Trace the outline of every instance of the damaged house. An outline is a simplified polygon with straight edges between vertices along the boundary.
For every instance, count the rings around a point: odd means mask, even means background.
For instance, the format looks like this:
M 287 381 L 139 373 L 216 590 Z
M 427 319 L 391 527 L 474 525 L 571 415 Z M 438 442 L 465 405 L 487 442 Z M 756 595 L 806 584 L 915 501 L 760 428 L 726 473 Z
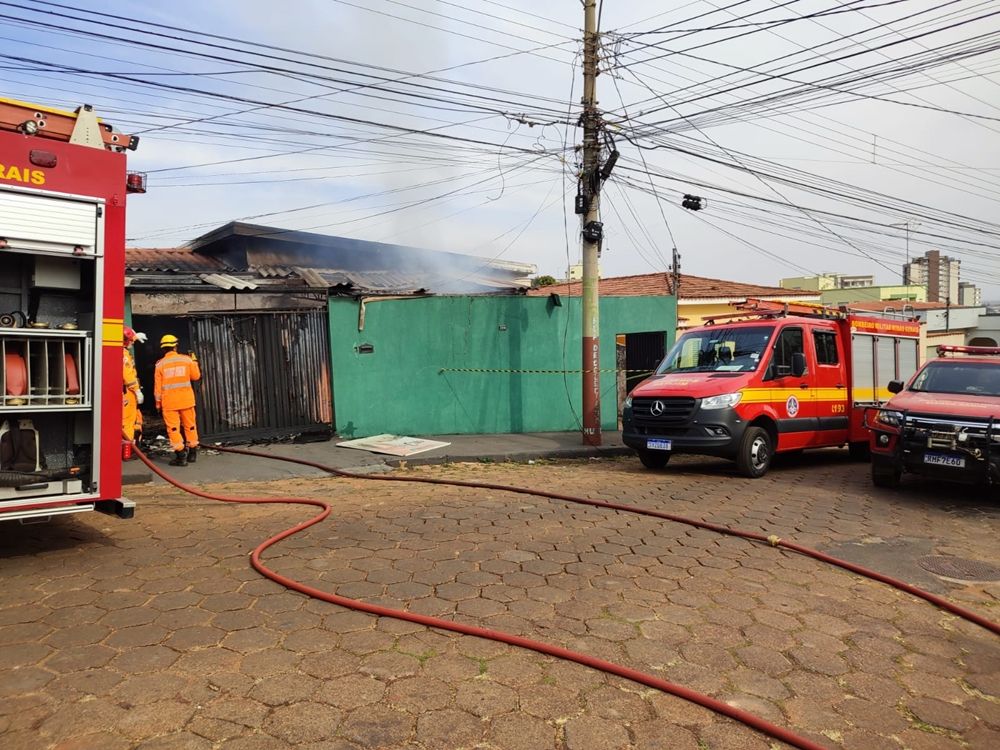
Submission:
M 196 351 L 204 374 L 199 393 L 199 427 L 206 440 L 231 441 L 274 438 L 303 433 L 334 434 L 349 438 L 385 433 L 434 434 L 528 432 L 578 429 L 580 311 L 578 301 L 526 296 L 534 265 L 233 222 L 200 237 L 182 248 L 127 250 L 126 291 L 132 326 L 150 336 L 147 344 L 135 347 L 141 383 L 151 392 L 160 335 L 172 332 L 181 338 L 181 351 Z M 616 334 L 650 330 L 671 337 L 677 317 L 672 299 L 610 298 L 602 299 L 602 336 L 612 343 Z M 616 425 L 617 397 L 612 388 L 604 408 L 607 425 Z M 614 346 L 605 347 L 608 368 L 614 369 Z

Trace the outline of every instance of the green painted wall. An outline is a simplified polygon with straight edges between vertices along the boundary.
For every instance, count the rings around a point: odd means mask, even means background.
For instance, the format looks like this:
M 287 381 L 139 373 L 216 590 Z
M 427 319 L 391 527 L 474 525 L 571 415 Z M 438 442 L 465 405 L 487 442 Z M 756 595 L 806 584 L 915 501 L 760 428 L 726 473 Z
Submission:
M 331 298 L 329 308 L 336 429 L 345 439 L 384 433 L 416 435 L 509 433 L 580 430 L 581 377 L 577 371 L 568 375 L 515 372 L 466 372 L 457 370 L 580 370 L 580 298 L 562 298 L 562 307 L 554 307 L 547 297 L 432 297 L 368 302 L 365 306 L 364 329 L 359 331 L 359 301 Z M 601 303 L 602 418 L 603 429 L 617 429 L 616 381 L 615 376 L 616 334 L 664 331 L 670 345 L 676 326 L 676 307 L 673 297 L 602 297 Z M 372 345 L 373 353 L 361 353 L 361 345 Z

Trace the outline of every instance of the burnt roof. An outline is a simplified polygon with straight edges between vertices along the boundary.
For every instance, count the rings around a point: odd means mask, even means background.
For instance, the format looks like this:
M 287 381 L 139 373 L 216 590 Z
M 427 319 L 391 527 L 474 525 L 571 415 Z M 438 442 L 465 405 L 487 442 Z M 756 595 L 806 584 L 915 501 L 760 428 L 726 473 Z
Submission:
M 178 248 L 130 248 L 125 251 L 129 286 L 150 289 L 160 286 L 173 289 L 182 286 L 197 289 L 209 278 L 221 276 L 236 289 L 235 280 L 258 284 L 266 288 L 308 288 L 314 290 L 330 289 L 332 293 L 358 296 L 425 293 L 442 294 L 503 294 L 520 293 L 529 286 L 528 277 L 537 270 L 534 265 L 355 239 L 235 222 L 230 222 Z
M 210 273 L 236 269 L 229 267 L 219 259 L 211 256 L 196 254 L 188 248 L 127 248 L 125 264 L 127 271 L 189 273 Z
M 246 266 L 263 265 L 296 265 L 315 268 L 328 267 L 356 271 L 390 271 L 422 269 L 429 265 L 482 271 L 508 277 L 526 277 L 537 270 L 533 264 L 483 258 L 459 253 L 279 228 L 234 221 L 192 240 L 187 246 L 200 254 L 223 256 L 233 260 L 236 255 Z
M 240 270 L 212 256 L 207 256 L 186 247 L 166 249 L 127 248 L 126 253 L 127 285 L 134 290 L 199 290 L 210 291 L 214 288 L 266 291 L 286 291 L 290 289 L 329 290 L 334 294 L 354 296 L 406 295 L 433 293 L 438 294 L 509 294 L 523 291 L 523 287 L 508 276 L 455 271 L 454 275 L 441 271 L 362 271 L 282 265 L 262 265 Z

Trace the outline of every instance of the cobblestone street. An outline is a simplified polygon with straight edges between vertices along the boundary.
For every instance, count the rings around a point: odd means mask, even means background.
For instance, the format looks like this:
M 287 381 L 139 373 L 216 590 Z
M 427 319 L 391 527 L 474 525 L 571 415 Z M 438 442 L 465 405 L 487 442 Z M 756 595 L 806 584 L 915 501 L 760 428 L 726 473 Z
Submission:
M 231 505 L 198 499 L 159 484 L 131 489 L 138 506 L 132 522 L 89 514 L 37 526 L 0 525 L 0 733 L 4 750 L 150 750 L 407 749 L 442 750 L 763 750 L 784 745 L 690 703 L 596 671 L 493 642 L 357 613 L 295 594 L 257 575 L 247 553 L 262 540 L 307 517 L 302 507 Z M 698 689 L 834 748 L 849 750 L 989 750 L 1000 747 L 1000 638 L 903 593 L 793 553 L 661 520 L 498 491 L 362 480 L 299 478 L 275 482 L 216 485 L 219 493 L 325 497 L 335 507 L 331 518 L 265 553 L 267 563 L 282 574 L 341 595 L 502 630 L 575 649 Z M 908 482 L 897 493 L 872 489 L 866 467 L 834 450 L 787 461 L 759 481 L 737 478 L 730 464 L 709 459 L 677 459 L 665 472 L 644 471 L 633 458 L 513 464 L 471 463 L 404 469 L 397 474 L 502 483 L 631 504 L 786 537 L 892 574 L 1000 620 L 1000 581 L 967 583 L 936 577 L 917 564 L 922 556 L 947 555 L 1000 566 L 1000 500 L 966 488 Z

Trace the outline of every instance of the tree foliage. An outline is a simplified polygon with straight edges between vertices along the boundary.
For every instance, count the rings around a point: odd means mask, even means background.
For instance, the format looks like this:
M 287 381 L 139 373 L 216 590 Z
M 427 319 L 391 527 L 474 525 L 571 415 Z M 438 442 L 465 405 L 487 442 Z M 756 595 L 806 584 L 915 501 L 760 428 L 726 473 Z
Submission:
M 551 275 L 541 275 L 532 279 L 532 288 L 544 287 L 556 284 L 557 280 Z

